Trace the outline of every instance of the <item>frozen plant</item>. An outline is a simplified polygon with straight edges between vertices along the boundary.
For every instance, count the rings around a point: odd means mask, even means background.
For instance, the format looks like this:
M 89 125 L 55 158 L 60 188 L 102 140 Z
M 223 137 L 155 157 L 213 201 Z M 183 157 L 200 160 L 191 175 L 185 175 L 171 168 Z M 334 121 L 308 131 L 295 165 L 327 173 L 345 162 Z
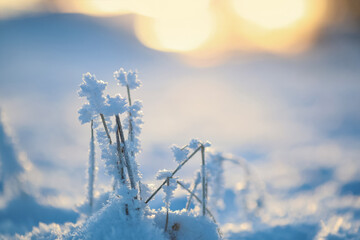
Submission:
M 107 202 L 104 208 L 92 213 L 92 217 L 84 223 L 84 228 L 79 229 L 81 233 L 73 232 L 67 236 L 71 239 L 76 235 L 89 234 L 85 230 L 91 226 L 102 225 L 99 221 L 108 222 L 107 215 L 111 215 L 114 220 L 122 223 L 123 227 L 136 222 L 152 221 L 153 217 L 162 216 L 162 211 L 149 210 L 148 204 L 161 188 L 164 192 L 164 202 L 166 211 L 164 225 L 158 227 L 164 230 L 171 239 L 181 239 L 181 235 L 185 236 L 180 227 L 187 225 L 176 221 L 180 217 L 170 211 L 171 200 L 178 185 L 184 190 L 190 194 L 186 208 L 189 210 L 189 206 L 193 197 L 201 206 L 201 215 L 209 217 L 216 224 L 215 218 L 207 207 L 207 169 L 205 153 L 210 144 L 193 138 L 187 145 L 180 147 L 175 145 L 171 147 L 177 167 L 173 170 L 160 170 L 155 178 L 164 182 L 152 193 L 146 184 L 141 183 L 141 175 L 135 158 L 140 151 L 140 136 L 142 124 L 142 101 L 132 99 L 131 91 L 139 88 L 141 84 L 136 72 L 130 71 L 126 72 L 121 68 L 113 74 L 115 79 L 120 86 L 126 87 L 127 99 L 118 94 L 114 96 L 106 95 L 105 91 L 108 84 L 89 73 L 83 75 L 83 80 L 79 92 L 79 97 L 84 97 L 88 100 L 79 111 L 79 119 L 82 124 L 91 123 L 91 134 L 89 161 L 89 178 L 88 197 L 91 208 L 93 204 L 93 198 L 95 171 L 95 152 L 94 131 L 96 131 L 96 140 L 101 152 L 101 157 L 105 163 L 107 173 L 114 178 L 113 192 L 106 196 Z M 197 153 L 201 154 L 201 166 L 192 190 L 189 189 L 189 185 L 178 180 L 177 174 L 186 163 Z M 195 192 L 198 185 L 201 185 L 201 197 L 197 196 Z M 188 211 L 189 217 L 193 217 L 194 211 Z M 116 208 L 120 210 L 116 213 L 109 213 Z M 121 117 L 126 112 L 126 118 Z M 128 129 L 127 135 L 123 129 Z M 169 222 L 173 223 L 170 227 Z
M 107 83 L 100 80 L 97 80 L 95 76 L 88 73 L 83 75 L 83 82 L 80 86 L 79 96 L 86 97 L 88 101 L 79 111 L 79 118 L 82 123 L 97 121 L 101 121 L 103 125 L 101 129 L 97 123 L 97 138 L 101 152 L 101 156 L 104 160 L 109 174 L 113 176 L 116 182 L 118 187 L 122 186 L 127 187 L 126 184 L 124 166 L 126 166 L 131 189 L 136 189 L 136 183 L 132 166 L 137 165 L 130 162 L 134 160 L 129 154 L 121 124 L 119 115 L 127 111 L 126 100 L 119 95 L 112 97 L 108 95 L 104 98 L 104 90 L 106 89 Z M 110 120 L 110 116 L 114 116 L 116 124 L 115 132 L 117 142 L 116 147 L 113 143 L 109 132 L 114 128 L 108 128 L 111 124 Z
M 166 209 L 166 215 L 165 232 L 167 231 L 168 223 L 168 215 L 170 206 L 170 202 L 173 197 L 174 191 L 176 190 L 177 186 L 177 182 L 176 177 L 174 177 L 172 176 L 172 172 L 169 170 L 163 169 L 158 172 L 156 178 L 159 180 L 166 180 L 166 184 L 162 187 L 165 194 L 164 199 L 164 201 Z
M 114 72 L 114 76 L 115 80 L 117 80 L 119 85 L 126 87 L 127 91 L 128 101 L 129 107 L 128 112 L 128 116 L 125 122 L 126 123 L 125 127 L 129 132 L 128 138 L 131 143 L 130 149 L 132 155 L 140 151 L 139 141 L 138 137 L 141 131 L 141 127 L 139 127 L 143 124 L 142 119 L 142 106 L 141 102 L 137 100 L 133 103 L 131 96 L 131 90 L 136 90 L 141 86 L 141 82 L 138 78 L 137 73 L 130 70 L 127 74 L 121 67 L 119 70 Z
M 139 88 L 141 83 L 136 72 L 130 71 L 126 72 L 121 68 L 113 74 L 115 79 L 120 86 L 126 87 L 127 99 L 118 94 L 111 96 L 105 93 L 108 83 L 97 79 L 94 75 L 87 73 L 83 75 L 82 80 L 78 94 L 87 100 L 78 112 L 81 124 L 90 123 L 91 136 L 90 140 L 89 155 L 87 201 L 89 205 L 88 218 L 66 228 L 58 229 L 55 235 L 52 229 L 56 227 L 43 228 L 37 236 L 43 236 L 48 239 L 169 239 L 173 240 L 202 239 L 207 240 L 220 239 L 222 235 L 215 219 L 208 206 L 219 206 L 215 204 L 223 197 L 224 188 L 223 165 L 224 160 L 229 160 L 225 155 L 212 153 L 208 148 L 212 145 L 207 141 L 193 139 L 187 144 L 182 147 L 172 145 L 171 149 L 176 165 L 174 170 L 160 170 L 155 179 L 163 181 L 154 191 L 150 186 L 141 182 L 141 175 L 136 159 L 141 150 L 140 141 L 143 114 L 141 101 L 132 99 L 131 91 Z M 96 172 L 95 159 L 99 154 L 104 163 L 107 174 L 113 178 L 113 189 L 94 199 L 94 193 Z M 191 189 L 191 184 L 180 181 L 178 175 L 180 171 L 196 154 L 200 157 L 199 167 L 196 171 L 196 177 Z M 170 205 L 178 186 L 189 195 L 186 206 L 180 211 L 171 211 Z M 164 195 L 163 200 L 166 207 L 159 210 L 151 209 L 148 204 L 162 188 Z M 196 208 L 190 209 L 191 201 L 196 201 L 198 204 Z M 101 152 L 95 155 L 96 144 Z M 39 232 L 38 228 L 34 229 L 33 233 Z

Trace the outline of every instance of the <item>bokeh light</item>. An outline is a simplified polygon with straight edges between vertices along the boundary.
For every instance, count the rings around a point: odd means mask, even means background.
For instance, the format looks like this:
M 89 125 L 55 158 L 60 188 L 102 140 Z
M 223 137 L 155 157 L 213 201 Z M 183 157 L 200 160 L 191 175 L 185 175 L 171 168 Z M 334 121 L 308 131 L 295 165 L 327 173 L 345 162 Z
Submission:
M 289 26 L 300 19 L 305 15 L 305 0 L 274 0 L 270 1 L 264 0 L 233 0 L 234 10 L 238 14 L 246 20 L 254 23 L 261 27 L 271 30 L 274 29 L 284 28 Z
M 308 48 L 314 42 L 325 22 L 330 16 L 328 9 L 329 0 L 274 0 L 270 1 L 264 0 L 228 0 L 220 1 L 200 0 L 196 1 L 186 0 L 153 0 L 149 1 L 143 0 L 134 1 L 126 0 L 122 1 L 108 0 L 89 0 L 67 1 L 55 0 L 51 3 L 47 2 L 47 6 L 52 5 L 51 11 L 57 11 L 69 13 L 79 13 L 101 17 L 113 16 L 127 14 L 132 14 L 134 21 L 133 27 L 137 38 L 147 47 L 161 51 L 179 53 L 190 63 L 194 63 L 200 66 L 218 64 L 222 59 L 226 59 L 236 51 L 248 52 L 259 51 L 265 51 L 286 54 L 298 53 Z M 35 8 L 42 0 L 21 1 L 10 1 L 0 0 L 0 9 L 4 9 L 8 12 L 13 12 L 17 9 L 24 11 Z
M 213 22 L 210 14 L 206 12 L 198 13 L 194 12 L 190 14 L 187 14 L 187 18 L 183 18 L 182 14 L 176 14 L 171 18 L 163 17 L 152 18 L 146 17 L 138 17 L 136 20 L 135 30 L 140 41 L 147 46 L 158 50 L 167 51 L 173 51 L 177 52 L 188 51 L 198 48 L 210 37 L 213 29 Z

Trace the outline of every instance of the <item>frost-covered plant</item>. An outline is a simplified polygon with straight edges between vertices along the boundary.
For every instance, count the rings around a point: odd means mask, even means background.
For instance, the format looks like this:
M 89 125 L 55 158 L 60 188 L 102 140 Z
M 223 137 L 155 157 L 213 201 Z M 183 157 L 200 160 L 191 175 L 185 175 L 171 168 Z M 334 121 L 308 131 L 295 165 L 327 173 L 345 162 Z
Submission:
M 166 215 L 165 232 L 167 231 L 168 223 L 168 215 L 170 206 L 170 202 L 173 197 L 175 191 L 177 187 L 177 177 L 173 177 L 172 174 L 173 173 L 169 170 L 163 169 L 158 172 L 156 178 L 159 180 L 166 180 L 166 184 L 162 187 L 165 194 L 164 199 L 164 201 L 166 209 Z
M 137 73 L 130 70 L 127 74 L 124 69 L 120 68 L 118 71 L 114 72 L 114 76 L 115 80 L 117 80 L 119 85 L 126 87 L 127 91 L 128 101 L 129 106 L 127 119 L 125 121 L 125 127 L 129 132 L 128 136 L 131 143 L 130 145 L 130 149 L 132 156 L 140 151 L 140 141 L 138 137 L 141 132 L 141 125 L 143 124 L 142 117 L 142 105 L 141 101 L 137 100 L 132 104 L 131 91 L 129 90 L 136 90 L 141 86 L 141 82 L 138 78 Z
M 105 163 L 107 173 L 114 178 L 113 192 L 108 195 L 108 205 L 112 205 L 111 210 L 116 204 L 120 209 L 120 214 L 129 215 L 133 220 L 142 221 L 149 215 L 161 216 L 160 212 L 149 212 L 147 205 L 159 191 L 163 188 L 166 213 L 165 226 L 164 230 L 173 238 L 176 231 L 181 228 L 181 224 L 174 221 L 177 217 L 170 211 L 171 200 L 178 185 L 190 194 L 185 210 L 189 210 L 193 198 L 201 205 L 201 215 L 208 216 L 215 222 L 215 218 L 208 208 L 207 203 L 209 178 L 211 170 L 206 169 L 212 165 L 206 164 L 206 149 L 211 146 L 209 142 L 203 142 L 197 139 L 192 139 L 187 145 L 180 147 L 175 145 L 171 147 L 177 167 L 173 171 L 167 170 L 160 170 L 155 178 L 164 182 L 151 194 L 150 189 L 146 184 L 141 183 L 141 177 L 136 160 L 136 156 L 140 151 L 140 136 L 142 123 L 142 103 L 138 100 L 132 101 L 131 91 L 139 88 L 141 84 L 136 72 L 130 71 L 126 72 L 121 68 L 113 74 L 115 79 L 120 86 L 126 87 L 127 99 L 119 95 L 111 96 L 104 93 L 108 84 L 89 73 L 84 74 L 82 83 L 79 92 L 79 97 L 84 97 L 88 100 L 79 111 L 79 119 L 82 124 L 91 122 L 91 138 L 90 145 L 88 197 L 90 208 L 93 204 L 93 197 L 95 173 L 95 148 L 93 131 L 96 131 L 96 139 L 101 152 L 101 157 Z M 188 189 L 190 185 L 178 180 L 177 172 L 197 153 L 201 153 L 201 168 L 198 172 L 192 190 Z M 111 208 L 109 206 L 106 210 L 94 212 L 93 217 L 97 219 Z M 198 185 L 201 185 L 200 198 L 196 192 Z M 126 119 L 121 117 L 123 113 L 127 113 Z M 172 226 L 168 227 L 169 222 L 174 222 Z M 123 129 L 128 129 L 127 136 Z M 168 220 L 170 215 L 174 219 Z M 89 224 L 95 220 L 88 220 Z M 189 214 L 193 214 L 193 210 Z
M 114 177 L 118 187 L 122 186 L 127 188 L 125 176 L 124 166 L 126 166 L 131 189 L 136 189 L 136 185 L 135 174 L 133 170 L 133 166 L 136 166 L 135 160 L 129 153 L 127 143 L 125 139 L 119 115 L 128 110 L 128 106 L 126 104 L 126 100 L 119 95 L 112 97 L 108 95 L 104 98 L 104 90 L 106 89 L 107 83 L 100 80 L 97 80 L 95 76 L 88 73 L 83 75 L 83 82 L 80 86 L 79 96 L 84 97 L 89 101 L 79 110 L 79 119 L 82 123 L 86 123 L 90 121 L 102 122 L 104 128 L 100 128 L 98 123 L 97 125 L 97 139 L 101 152 L 101 156 L 104 160 L 109 174 Z M 113 144 L 110 134 L 111 129 L 115 129 L 117 144 Z M 110 119 L 111 115 L 115 118 L 116 126 L 115 128 L 108 128 L 111 124 Z
M 141 182 L 141 176 L 136 159 L 140 149 L 140 135 L 143 122 L 142 103 L 138 100 L 133 101 L 131 97 L 131 91 L 139 88 L 141 84 L 136 72 L 130 71 L 126 72 L 121 68 L 113 74 L 117 84 L 126 88 L 127 98 L 123 97 L 119 94 L 112 96 L 104 94 L 108 84 L 89 73 L 84 73 L 78 94 L 87 100 L 79 111 L 79 119 L 82 124 L 90 123 L 91 134 L 89 154 L 88 181 L 87 197 L 90 208 L 86 207 L 89 217 L 83 221 L 63 227 L 55 226 L 33 231 L 34 235 L 27 235 L 24 239 L 35 237 L 49 239 L 167 239 L 173 240 L 202 239 L 210 240 L 222 238 L 214 216 L 207 205 L 218 207 L 218 201 L 224 196 L 224 177 L 223 162 L 228 159 L 242 166 L 242 162 L 231 159 L 220 153 L 215 153 L 208 150 L 211 144 L 197 139 L 193 139 L 183 147 L 172 145 L 171 150 L 177 165 L 174 170 L 160 170 L 155 178 L 163 181 L 155 191 L 148 185 Z M 96 172 L 95 159 L 95 148 L 96 144 L 101 149 L 100 155 L 105 164 L 106 171 L 114 180 L 113 190 L 94 198 L 94 186 Z M 191 190 L 190 184 L 179 180 L 178 173 L 197 153 L 201 157 L 200 168 L 196 172 L 196 176 Z M 187 203 L 182 211 L 170 211 L 170 203 L 178 186 L 189 194 Z M 150 209 L 148 204 L 162 188 L 163 192 L 165 208 L 158 210 Z M 190 210 L 191 201 L 196 201 L 198 205 Z M 244 169 L 248 169 L 244 163 Z M 79 208 L 82 212 L 85 208 Z M 128 130 L 126 135 L 124 129 Z M 123 119 L 123 114 L 127 115 Z

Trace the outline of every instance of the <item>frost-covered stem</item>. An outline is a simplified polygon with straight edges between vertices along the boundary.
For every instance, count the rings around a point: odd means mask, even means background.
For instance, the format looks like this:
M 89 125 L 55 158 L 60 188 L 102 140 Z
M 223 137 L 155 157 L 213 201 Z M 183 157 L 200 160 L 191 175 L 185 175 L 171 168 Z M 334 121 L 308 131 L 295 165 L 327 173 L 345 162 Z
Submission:
M 194 198 L 201 204 L 203 203 L 201 199 L 193 192 L 190 190 L 183 184 L 179 181 L 176 182 L 185 190 L 190 194 L 193 195 Z M 208 214 L 212 219 L 216 224 L 216 220 L 215 218 L 211 212 L 207 207 L 206 210 L 206 211 Z
M 123 158 L 123 154 L 121 150 L 121 146 L 119 134 L 119 131 L 116 131 L 116 135 L 117 149 L 118 156 L 117 167 L 120 177 L 120 183 L 124 185 L 126 181 L 125 178 L 124 169 Z
M 166 205 L 166 217 L 165 228 L 165 232 L 167 232 L 168 222 L 169 208 L 169 202 L 167 202 Z M 168 178 L 166 179 L 167 183 L 168 188 L 170 184 L 169 179 L 171 178 Z
M 136 184 L 134 178 L 133 171 L 131 166 L 129 153 L 128 153 L 125 141 L 125 139 L 121 123 L 119 115 L 115 115 L 117 126 L 119 132 L 121 143 L 123 144 L 124 156 L 126 165 L 128 172 L 130 183 L 132 189 L 136 189 Z
M 104 115 L 101 113 L 100 112 L 101 119 L 106 133 L 109 140 L 110 144 L 112 144 L 112 141 L 109 133 L 108 128 L 105 121 Z
M 131 107 L 132 103 L 131 98 L 129 85 L 127 83 L 127 91 L 129 104 Z
M 177 172 L 181 169 L 183 165 L 187 162 L 200 150 L 201 146 L 199 147 L 188 157 L 180 164 L 178 166 L 172 173 L 170 177 L 170 178 L 174 176 L 176 173 Z M 166 183 L 166 179 L 156 190 L 145 202 L 147 204 L 157 193 L 165 184 Z
M 142 198 L 142 196 L 141 198 L 142 194 L 141 183 L 142 182 L 138 181 L 139 193 L 139 198 L 141 202 Z
M 89 177 L 88 190 L 88 194 L 90 211 L 90 215 L 92 214 L 93 202 L 94 181 L 95 177 L 95 148 L 94 137 L 93 120 L 91 120 L 91 139 L 90 143 L 89 162 L 89 166 L 88 173 Z
M 183 150 L 189 146 L 187 145 L 185 145 L 180 149 Z
M 204 217 L 206 213 L 206 181 L 205 177 L 206 179 L 205 158 L 205 149 L 204 145 L 199 146 L 201 147 L 202 166 L 202 212 Z
M 197 188 L 198 184 L 197 180 L 196 182 L 195 180 L 194 186 L 192 192 L 189 197 L 188 201 L 186 205 L 186 210 L 188 211 L 190 207 L 192 198 L 193 196 L 193 192 L 195 192 Z
M 131 142 L 135 141 L 134 140 L 133 126 L 132 121 L 132 116 L 130 111 L 128 111 L 129 117 L 129 129 L 128 136 Z M 131 97 L 129 85 L 128 84 L 126 85 L 127 89 L 128 100 L 129 106 L 132 106 L 132 102 Z M 132 150 L 131 152 L 131 156 L 134 156 L 134 152 Z

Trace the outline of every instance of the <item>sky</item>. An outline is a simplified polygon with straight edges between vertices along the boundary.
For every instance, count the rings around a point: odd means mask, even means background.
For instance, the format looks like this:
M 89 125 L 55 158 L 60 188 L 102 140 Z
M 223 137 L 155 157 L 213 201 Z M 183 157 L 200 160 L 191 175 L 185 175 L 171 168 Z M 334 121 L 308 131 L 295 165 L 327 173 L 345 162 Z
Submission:
M 242 6 L 235 9 L 242 18 L 234 23 L 235 13 L 226 14 L 225 5 L 214 9 L 214 2 L 201 1 L 185 16 L 192 17 L 192 10 L 201 9 L 202 13 L 195 18 L 212 13 L 210 23 L 193 24 L 192 29 L 177 23 L 186 17 L 171 16 L 177 9 L 159 12 L 159 8 L 139 8 L 143 4 L 120 6 L 116 12 L 106 10 L 106 6 L 89 7 L 84 5 L 69 4 L 61 7 L 59 1 L 46 3 L 37 0 L 31 5 L 12 5 L 6 1 L 0 2 L 0 87 L 1 133 L 0 138 L 1 186 L 10 181 L 18 190 L 14 192 L 1 191 L 0 200 L 0 234 L 18 231 L 5 223 L 15 218 L 11 208 L 16 201 L 30 202 L 42 212 L 46 208 L 61 212 L 58 222 L 73 221 L 78 215 L 72 210 L 86 199 L 86 174 L 90 133 L 90 126 L 80 124 L 77 111 L 84 102 L 77 95 L 83 73 L 90 72 L 109 83 L 109 92 L 127 94 L 113 80 L 113 72 L 120 68 L 137 70 L 143 85 L 132 97 L 143 100 L 144 124 L 141 137 L 143 150 L 138 159 L 144 182 L 158 184 L 154 176 L 159 169 L 176 167 L 170 149 L 171 144 L 184 145 L 192 138 L 209 140 L 215 149 L 245 159 L 252 172 L 253 191 L 245 196 L 243 186 L 244 170 L 229 163 L 225 165 L 227 204 L 237 210 L 233 215 L 227 207 L 218 215 L 224 228 L 234 232 L 233 238 L 255 239 L 273 234 L 279 228 L 290 234 L 314 232 L 308 239 L 345 232 L 355 240 L 359 230 L 360 188 L 360 93 L 360 40 L 356 11 L 348 18 L 329 14 L 330 4 L 312 6 L 308 1 L 294 1 L 288 6 L 278 3 L 277 7 L 289 8 L 289 14 L 271 23 L 261 11 L 247 16 L 241 9 L 252 8 L 247 1 L 230 2 Z M 260 194 L 264 199 L 264 207 L 253 218 L 246 215 L 240 201 L 251 201 L 252 194 Z M 98 194 L 111 189 L 110 178 L 104 174 L 104 167 L 98 153 L 97 162 L 99 167 L 96 188 Z M 181 178 L 191 179 L 199 164 L 196 160 L 181 171 Z M 205 30 L 213 29 L 204 35 L 195 36 L 192 31 Z M 176 34 L 171 34 L 164 22 L 170 22 Z M 179 8 L 188 6 L 186 0 Z M 254 231 L 251 236 L 243 230 Z M 54 220 L 47 218 L 44 222 L 49 223 Z M 310 9 L 317 9 L 314 15 Z

